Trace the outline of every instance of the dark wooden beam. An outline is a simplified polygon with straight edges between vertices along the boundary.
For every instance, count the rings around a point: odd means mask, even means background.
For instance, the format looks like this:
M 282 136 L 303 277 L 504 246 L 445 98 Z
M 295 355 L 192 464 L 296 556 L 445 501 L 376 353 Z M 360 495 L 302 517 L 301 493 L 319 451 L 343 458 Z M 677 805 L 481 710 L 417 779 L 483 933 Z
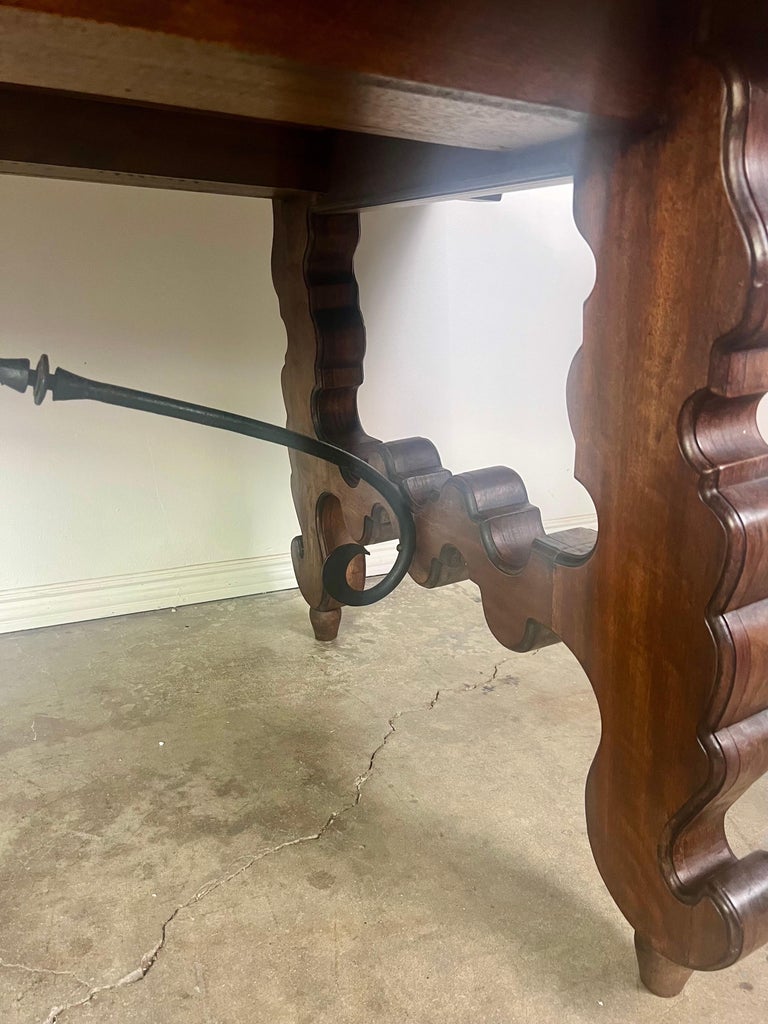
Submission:
M 320 130 L 197 111 L 121 103 L 92 97 L 0 85 L 0 172 L 267 197 L 297 192 L 326 191 L 327 185 L 329 132 Z
M 411 203 L 430 199 L 493 195 L 518 187 L 569 177 L 574 173 L 582 145 L 582 137 L 577 134 L 562 142 L 505 152 L 470 149 L 348 133 L 337 133 L 331 140 L 329 179 L 329 189 L 317 197 L 315 208 L 320 212 L 343 212 L 375 206 Z
M 510 152 L 467 149 L 379 136 L 321 130 L 212 113 L 117 102 L 108 99 L 0 85 L 0 172 L 38 176 L 266 197 L 302 192 L 316 194 L 315 209 L 329 212 L 471 194 L 495 193 L 523 184 L 572 174 L 578 140 Z

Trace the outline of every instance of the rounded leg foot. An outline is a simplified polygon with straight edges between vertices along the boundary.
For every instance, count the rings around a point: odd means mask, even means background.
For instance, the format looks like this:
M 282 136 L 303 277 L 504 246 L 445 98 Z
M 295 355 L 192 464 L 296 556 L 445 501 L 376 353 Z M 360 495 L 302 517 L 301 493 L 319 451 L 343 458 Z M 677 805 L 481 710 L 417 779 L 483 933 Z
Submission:
M 309 614 L 310 620 L 316 640 L 325 642 L 334 640 L 337 636 L 339 629 L 341 618 L 341 609 L 334 609 L 327 611 L 320 611 L 310 607 Z
M 693 972 L 691 969 L 683 967 L 669 960 L 655 950 L 645 938 L 635 933 L 635 947 L 639 969 L 640 978 L 643 984 L 649 991 L 658 996 L 667 998 L 679 995 Z

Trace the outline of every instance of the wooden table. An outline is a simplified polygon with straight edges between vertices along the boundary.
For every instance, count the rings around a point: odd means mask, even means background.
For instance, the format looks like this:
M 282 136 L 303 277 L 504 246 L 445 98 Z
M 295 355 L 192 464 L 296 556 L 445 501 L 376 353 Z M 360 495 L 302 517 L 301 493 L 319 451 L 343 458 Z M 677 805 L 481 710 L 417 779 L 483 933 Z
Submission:
M 763 0 L 649 3 L 638 0 L 419 0 L 283 0 L 279 3 L 210 0 L 11 0 L 0 9 L 0 161 L 7 172 L 273 197 L 274 279 L 289 340 L 283 382 L 289 426 L 351 450 L 382 469 L 411 500 L 419 536 L 411 576 L 426 588 L 470 578 L 479 586 L 489 627 L 504 645 L 517 651 L 564 640 L 588 673 L 599 704 L 604 732 L 587 783 L 586 810 L 590 841 L 601 875 L 634 930 L 642 980 L 660 996 L 678 993 L 692 971 L 724 968 L 768 941 L 768 853 L 735 858 L 725 837 L 726 810 L 768 767 L 768 452 L 756 426 L 755 409 L 768 384 L 768 12 Z M 576 475 L 592 495 L 599 517 L 599 535 L 575 530 L 548 536 L 518 474 L 500 467 L 452 476 L 429 441 L 417 437 L 383 444 L 364 433 L 356 411 L 366 343 L 352 262 L 359 231 L 359 208 L 500 189 L 573 173 L 576 223 L 595 253 L 598 281 L 585 307 L 584 341 L 571 370 L 567 401 L 576 442 Z M 302 531 L 292 547 L 297 576 L 318 639 L 335 637 L 342 611 L 323 589 L 320 570 L 327 552 L 352 539 L 376 542 L 393 536 L 392 518 L 373 490 L 304 455 L 294 454 L 292 486 Z M 550 723 L 568 743 L 567 721 Z

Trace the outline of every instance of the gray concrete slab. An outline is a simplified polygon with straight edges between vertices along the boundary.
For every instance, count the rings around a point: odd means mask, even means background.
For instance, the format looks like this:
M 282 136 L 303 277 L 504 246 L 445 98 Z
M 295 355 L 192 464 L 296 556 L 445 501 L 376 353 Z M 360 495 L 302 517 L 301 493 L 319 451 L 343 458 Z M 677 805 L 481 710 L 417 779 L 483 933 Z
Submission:
M 723 973 L 696 976 L 677 1000 L 661 1001 L 643 991 L 636 979 L 630 931 L 602 885 L 589 852 L 583 820 L 583 783 L 600 734 L 596 704 L 583 673 L 563 646 L 520 657 L 504 650 L 488 635 L 474 591 L 468 584 L 427 593 L 410 586 L 372 610 L 347 610 L 339 641 L 323 646 L 310 639 L 303 602 L 295 593 L 232 601 L 0 637 L 0 779 L 0 1022 L 34 1024 L 86 1021 L 140 1024 L 339 1024 L 415 1021 L 425 1024 L 561 1022 L 764 1021 L 768 1007 L 768 950 Z M 740 850 L 768 844 L 768 786 L 760 782 L 731 814 L 730 835 Z

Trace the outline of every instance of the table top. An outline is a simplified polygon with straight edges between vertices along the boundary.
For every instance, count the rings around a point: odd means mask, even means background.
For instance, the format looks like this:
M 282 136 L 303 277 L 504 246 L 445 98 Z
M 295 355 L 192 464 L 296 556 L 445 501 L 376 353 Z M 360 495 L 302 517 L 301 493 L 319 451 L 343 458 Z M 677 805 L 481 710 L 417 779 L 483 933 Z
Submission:
M 572 171 L 586 132 L 645 130 L 663 116 L 663 88 L 670 64 L 696 45 L 737 46 L 767 30 L 768 14 L 757 0 L 649 2 L 645 0 L 418 0 L 283 0 L 279 3 L 239 0 L 11 0 L 0 5 L 0 113 L 4 125 L 0 161 L 1 170 L 271 195 L 298 190 L 315 193 L 329 210 L 473 191 L 487 192 L 543 177 L 560 177 Z

